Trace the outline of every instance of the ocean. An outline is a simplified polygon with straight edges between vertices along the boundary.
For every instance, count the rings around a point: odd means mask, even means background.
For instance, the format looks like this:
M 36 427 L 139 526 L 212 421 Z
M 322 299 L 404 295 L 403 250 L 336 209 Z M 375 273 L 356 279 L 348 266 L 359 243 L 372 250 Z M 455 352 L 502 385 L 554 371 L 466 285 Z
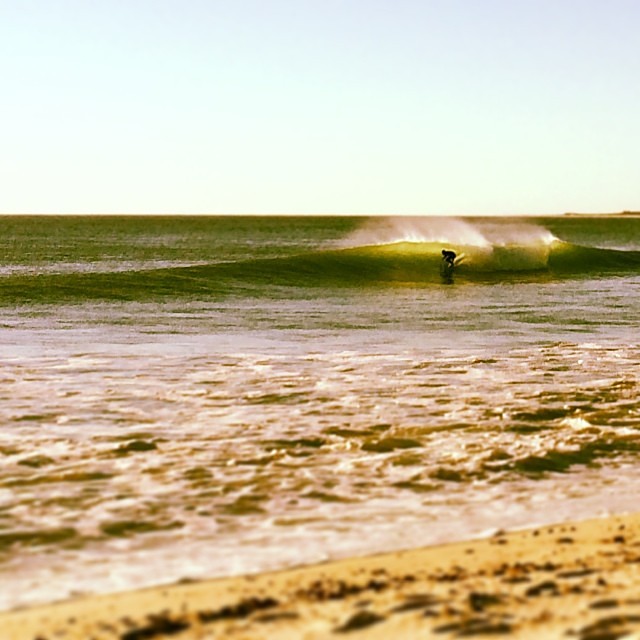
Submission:
M 623 215 L 508 218 L 81 216 L 74 217 L 0 216 L 0 583 L 0 609 L 179 581 L 248 573 L 476 537 L 495 531 L 636 510 L 640 488 L 640 217 Z M 455 250 L 460 261 L 450 274 L 442 271 L 441 249 Z

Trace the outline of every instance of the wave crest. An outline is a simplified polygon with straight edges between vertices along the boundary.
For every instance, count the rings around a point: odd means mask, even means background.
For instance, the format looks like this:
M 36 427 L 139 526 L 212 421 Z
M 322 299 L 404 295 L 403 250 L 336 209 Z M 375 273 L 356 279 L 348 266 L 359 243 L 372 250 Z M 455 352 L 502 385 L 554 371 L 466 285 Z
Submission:
M 511 245 L 527 246 L 538 245 L 550 246 L 557 239 L 548 229 L 529 222 L 521 222 L 505 224 L 498 221 L 483 220 L 471 221 L 453 217 L 403 217 L 384 217 L 367 219 L 360 227 L 341 242 L 340 247 L 348 248 L 408 242 L 419 243 L 438 243 L 449 245 L 483 248 L 501 247 Z

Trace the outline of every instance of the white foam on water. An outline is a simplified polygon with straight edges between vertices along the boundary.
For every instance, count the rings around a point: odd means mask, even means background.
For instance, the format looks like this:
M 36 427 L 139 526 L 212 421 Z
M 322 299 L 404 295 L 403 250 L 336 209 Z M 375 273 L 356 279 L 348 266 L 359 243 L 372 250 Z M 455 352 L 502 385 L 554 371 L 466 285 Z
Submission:
M 549 246 L 557 239 L 549 230 L 539 225 L 526 222 L 516 222 L 502 223 L 482 221 L 477 224 L 478 230 L 491 246 L 508 246 L 512 245 L 521 246 L 542 245 Z
M 261 307 L 265 322 L 248 330 L 230 322 L 224 331 L 209 328 L 210 312 L 203 313 L 197 331 L 180 334 L 155 305 L 145 312 L 156 319 L 156 333 L 114 322 L 87 333 L 97 309 L 77 306 L 67 311 L 67 322 L 89 313 L 76 330 L 50 330 L 45 317 L 23 318 L 20 329 L 0 329 L 4 345 L 0 443 L 6 483 L 0 485 L 5 531 L 20 533 L 77 530 L 70 544 L 14 544 L 2 560 L 0 579 L 10 580 L 14 588 L 0 595 L 0 608 L 55 599 L 81 590 L 99 592 L 175 581 L 181 578 L 227 575 L 475 536 L 492 527 L 523 526 L 534 521 L 596 516 L 603 506 L 616 511 L 634 507 L 640 476 L 632 452 L 598 459 L 599 469 L 576 464 L 568 471 L 535 479 L 513 470 L 515 464 L 549 452 L 591 452 L 596 438 L 618 439 L 637 425 L 640 347 L 616 323 L 603 339 L 602 328 L 576 334 L 555 311 L 571 291 L 575 297 L 584 290 L 581 282 L 569 288 L 486 287 L 366 294 L 316 303 L 325 312 L 362 318 L 363 330 L 352 331 L 311 325 L 309 303 L 281 300 Z M 105 533 L 105 525 L 139 523 L 157 526 L 157 530 L 120 536 Z M 273 330 L 274 318 L 296 317 L 304 314 L 304 327 L 297 333 Z M 386 437 L 418 441 L 408 449 L 375 449 Z M 120 455 L 119 450 L 134 442 L 157 445 Z M 528 313 L 541 313 L 555 320 L 531 325 Z M 235 300 L 228 316 L 232 321 L 242 315 Z M 144 305 L 125 306 L 128 313 L 145 311 Z M 601 303 L 607 296 L 600 284 L 595 302 Z
M 491 245 L 479 230 L 473 225 L 459 218 L 435 217 L 398 217 L 370 218 L 361 227 L 351 234 L 343 241 L 343 245 L 349 247 L 366 246 L 397 243 L 402 242 L 428 243 L 437 243 L 484 247 Z
M 345 238 L 342 244 L 347 247 L 366 246 L 404 242 L 425 243 L 437 243 L 462 247 L 472 247 L 487 249 L 497 246 L 501 247 L 514 245 L 527 247 L 538 245 L 549 246 L 557 239 L 550 231 L 536 224 L 525 222 L 490 222 L 483 220 L 472 221 L 453 217 L 397 217 L 368 218 L 361 227 Z
M 592 428 L 593 426 L 590 422 L 581 417 L 573 417 L 571 418 L 566 418 L 561 421 L 561 425 L 569 427 L 576 430 L 580 430 Z

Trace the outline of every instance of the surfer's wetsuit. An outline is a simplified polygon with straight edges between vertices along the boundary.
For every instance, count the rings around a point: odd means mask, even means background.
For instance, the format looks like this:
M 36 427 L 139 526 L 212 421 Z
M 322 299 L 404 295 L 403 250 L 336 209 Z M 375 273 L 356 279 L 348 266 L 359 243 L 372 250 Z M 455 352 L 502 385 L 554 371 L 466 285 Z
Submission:
M 449 266 L 447 267 L 453 268 L 456 256 L 456 253 L 453 251 L 443 249 L 442 252 L 442 258 L 444 262 Z

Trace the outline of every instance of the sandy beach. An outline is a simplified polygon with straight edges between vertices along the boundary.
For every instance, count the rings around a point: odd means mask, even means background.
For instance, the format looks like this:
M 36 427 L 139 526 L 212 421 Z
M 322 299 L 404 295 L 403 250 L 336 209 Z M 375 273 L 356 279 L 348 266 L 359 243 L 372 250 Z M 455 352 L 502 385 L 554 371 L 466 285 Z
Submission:
M 260 639 L 381 638 L 458 637 L 570 638 L 597 640 L 640 637 L 640 515 L 634 514 L 506 533 L 499 531 L 487 539 L 348 560 L 261 575 L 187 583 L 104 596 L 96 596 L 1 614 L 2 638 L 9 640 L 98 639 L 141 640 L 151 638 L 201 639 L 212 638 Z

